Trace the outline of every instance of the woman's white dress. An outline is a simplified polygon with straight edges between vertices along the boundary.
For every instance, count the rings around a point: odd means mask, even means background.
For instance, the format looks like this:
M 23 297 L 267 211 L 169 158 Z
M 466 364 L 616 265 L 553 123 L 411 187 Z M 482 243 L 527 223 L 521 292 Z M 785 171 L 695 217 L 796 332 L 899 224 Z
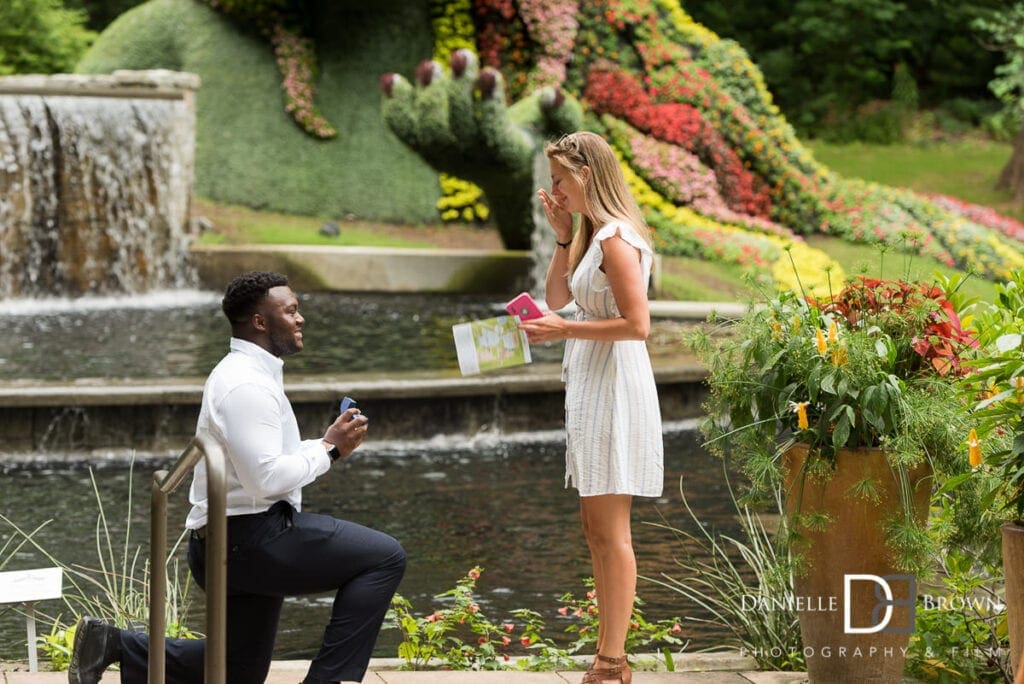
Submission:
M 660 411 L 653 373 L 645 340 L 627 340 L 608 342 L 575 338 L 567 340 L 563 365 L 563 379 L 566 384 L 566 485 L 575 484 L 580 496 L 618 494 L 659 497 L 663 488 L 663 447 Z M 643 282 L 649 282 L 653 253 L 647 242 L 627 222 L 612 222 L 598 230 L 572 277 L 570 288 L 577 305 L 576 320 L 612 319 L 620 316 L 609 282 L 600 268 L 603 258 L 601 242 L 617 233 L 628 243 L 640 250 Z

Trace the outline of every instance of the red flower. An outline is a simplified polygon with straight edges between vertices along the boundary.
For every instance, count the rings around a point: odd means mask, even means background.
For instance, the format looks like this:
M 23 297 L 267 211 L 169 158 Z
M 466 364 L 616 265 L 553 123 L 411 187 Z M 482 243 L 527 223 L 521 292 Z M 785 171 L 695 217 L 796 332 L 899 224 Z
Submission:
M 968 370 L 961 365 L 960 350 L 966 347 L 977 347 L 978 343 L 973 333 L 964 330 L 956 310 L 939 287 L 899 280 L 890 281 L 862 276 L 849 284 L 834 298 L 813 302 L 825 312 L 836 314 L 844 318 L 851 327 L 857 326 L 867 316 L 889 322 L 889 327 L 900 327 L 909 331 L 921 324 L 914 318 L 926 311 L 927 321 L 918 334 L 913 334 L 910 341 L 912 349 L 926 364 L 924 368 L 932 370 L 941 375 L 964 375 Z M 924 370 L 920 368 L 908 368 L 910 372 Z

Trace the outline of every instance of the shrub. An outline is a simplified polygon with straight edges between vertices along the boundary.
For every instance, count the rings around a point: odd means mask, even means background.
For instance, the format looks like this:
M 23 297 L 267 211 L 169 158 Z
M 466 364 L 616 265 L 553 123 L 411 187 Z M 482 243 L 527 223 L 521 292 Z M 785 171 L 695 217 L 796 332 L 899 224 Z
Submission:
M 93 41 L 96 34 L 86 28 L 87 14 L 83 11 L 66 9 L 60 0 L 4 0 L 0 5 L 0 74 L 54 73 L 71 71 L 77 61 Z

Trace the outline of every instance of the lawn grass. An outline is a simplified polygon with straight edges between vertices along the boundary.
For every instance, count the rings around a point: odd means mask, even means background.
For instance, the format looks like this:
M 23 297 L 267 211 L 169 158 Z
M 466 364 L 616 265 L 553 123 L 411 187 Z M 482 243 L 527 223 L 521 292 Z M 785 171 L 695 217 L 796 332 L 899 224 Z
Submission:
M 391 247 L 432 247 L 429 243 L 422 240 L 413 240 L 389 235 L 379 229 L 379 224 L 359 221 L 336 222 L 341 230 L 338 236 L 320 235 L 320 231 L 326 219 L 257 210 L 240 206 L 215 203 L 208 200 L 196 200 L 193 212 L 210 220 L 216 229 L 205 232 L 199 238 L 199 244 L 278 244 Z
M 919 192 L 951 195 L 970 202 L 990 207 L 1003 214 L 1024 221 L 1024 204 L 1014 202 L 1008 192 L 995 190 L 995 186 L 1000 172 L 1012 154 L 1011 144 L 982 139 L 971 139 L 957 142 L 922 145 L 878 145 L 859 143 L 840 145 L 813 141 L 808 145 L 817 160 L 844 176 L 861 178 L 887 185 L 906 187 Z
M 808 244 L 826 252 L 842 265 L 848 278 L 859 275 L 886 279 L 929 280 L 937 273 L 948 277 L 962 272 L 928 257 L 907 254 L 893 250 L 882 251 L 878 245 L 855 244 L 830 236 L 814 236 L 807 239 Z M 993 282 L 977 277 L 969 277 L 961 287 L 962 291 L 969 296 L 991 301 L 995 295 Z

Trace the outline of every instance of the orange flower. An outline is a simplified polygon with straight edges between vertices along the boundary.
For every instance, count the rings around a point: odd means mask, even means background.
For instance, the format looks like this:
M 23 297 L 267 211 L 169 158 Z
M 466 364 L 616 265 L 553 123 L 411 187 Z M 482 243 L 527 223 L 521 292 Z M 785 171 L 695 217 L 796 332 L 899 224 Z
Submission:
M 838 326 L 836 322 L 832 321 L 829 326 L 828 335 L 828 344 L 834 344 L 838 342 Z
M 797 413 L 798 423 L 798 429 L 809 429 L 809 423 L 807 413 L 807 407 L 810 402 L 790 402 L 790 409 L 796 413 Z
M 969 459 L 971 467 L 977 467 L 981 465 L 982 461 L 982 453 L 980 445 L 980 441 L 974 428 L 971 428 L 967 442 L 969 449 Z
M 827 350 L 827 345 L 824 333 L 821 329 L 816 329 L 816 344 L 817 350 L 820 355 L 824 356 Z

